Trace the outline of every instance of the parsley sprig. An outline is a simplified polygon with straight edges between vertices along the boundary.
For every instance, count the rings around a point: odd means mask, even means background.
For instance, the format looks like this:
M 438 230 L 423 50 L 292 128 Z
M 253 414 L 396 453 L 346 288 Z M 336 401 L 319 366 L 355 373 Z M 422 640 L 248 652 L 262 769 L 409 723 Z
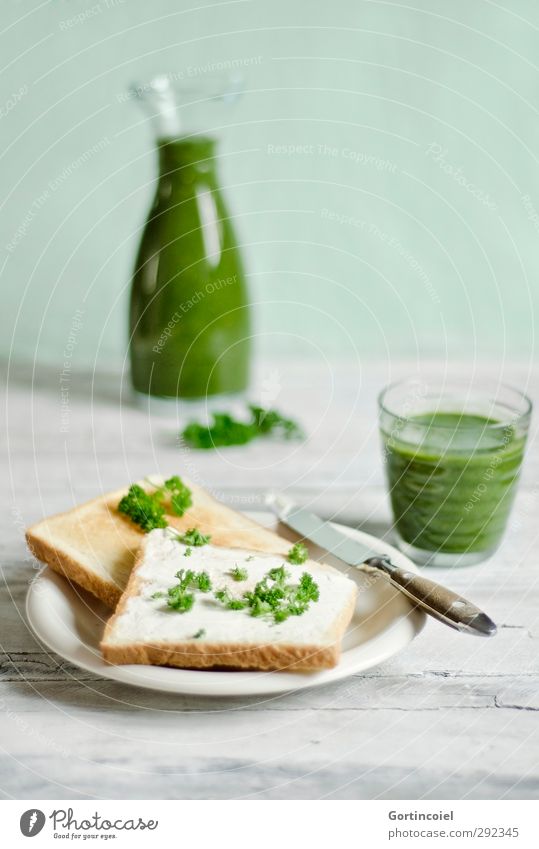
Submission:
M 147 532 L 157 528 L 164 528 L 169 525 L 165 517 L 165 499 L 169 499 L 172 512 L 178 516 L 183 516 L 186 511 L 192 504 L 192 493 L 177 475 L 166 480 L 162 487 L 156 487 L 153 492 L 147 492 L 139 484 L 134 484 L 129 488 L 128 493 L 119 501 L 118 510 L 129 518 L 143 530 Z
M 246 444 L 259 437 L 271 436 L 287 440 L 304 438 L 303 432 L 299 425 L 291 419 L 285 417 L 277 411 L 250 404 L 248 408 L 250 416 L 249 421 L 243 421 L 236 419 L 228 413 L 214 413 L 211 424 L 190 423 L 181 434 L 184 443 L 192 448 L 206 450 L 214 448 Z
M 192 505 L 192 495 L 191 491 L 183 482 L 179 476 L 175 475 L 165 481 L 164 485 L 156 490 L 156 492 L 152 495 L 162 498 L 170 497 L 170 503 L 174 514 L 181 517 Z
M 128 492 L 120 501 L 118 505 L 118 510 L 130 518 L 134 523 L 139 525 L 146 533 L 154 529 L 167 527 L 168 523 L 164 517 L 165 511 L 163 506 L 160 500 L 149 494 L 138 484 L 134 484 L 129 488 Z
M 214 597 L 219 601 L 227 608 L 231 610 L 243 610 L 247 605 L 244 599 L 240 598 L 235 598 L 227 587 L 214 592 Z
M 174 575 L 178 580 L 177 584 L 170 587 L 166 593 L 162 592 L 157 592 L 152 595 L 152 599 L 166 598 L 167 604 L 170 608 L 178 612 L 183 613 L 187 612 L 192 609 L 195 601 L 195 596 L 193 590 L 197 590 L 203 593 L 207 593 L 211 591 L 212 587 L 211 580 L 207 572 L 197 572 L 181 569 Z
M 197 528 L 189 528 L 182 536 L 181 534 L 176 537 L 177 540 L 187 546 L 200 547 L 209 543 L 211 539 L 211 535 L 205 535 Z M 186 556 L 191 556 L 186 553 Z
M 292 547 L 288 553 L 287 558 L 288 562 L 295 565 L 300 565 L 304 563 L 308 560 L 309 555 L 307 547 L 303 543 L 299 542 Z
M 229 572 L 234 581 L 238 582 L 242 582 L 247 580 L 248 576 L 248 571 L 244 568 L 240 567 L 236 564 L 234 568 Z
M 254 590 L 245 592 L 241 598 L 235 598 L 226 587 L 214 593 L 215 598 L 230 610 L 249 610 L 251 616 L 256 617 L 268 616 L 272 618 L 275 623 L 283 622 L 291 616 L 299 616 L 307 611 L 311 602 L 317 602 L 319 598 L 319 587 L 309 573 L 303 573 L 298 583 L 289 583 L 290 574 L 283 565 L 270 570 L 256 585 Z

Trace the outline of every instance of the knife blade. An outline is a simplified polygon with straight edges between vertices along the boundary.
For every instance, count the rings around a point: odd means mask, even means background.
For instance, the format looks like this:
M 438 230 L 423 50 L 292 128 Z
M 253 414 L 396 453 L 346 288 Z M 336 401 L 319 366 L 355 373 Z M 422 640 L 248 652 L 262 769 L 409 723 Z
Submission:
M 276 493 L 268 493 L 265 502 L 281 521 L 305 539 L 313 542 L 348 565 L 372 573 L 383 575 L 390 583 L 431 616 L 458 631 L 479 636 L 494 636 L 497 630 L 495 623 L 480 609 L 463 597 L 442 585 L 414 572 L 399 567 L 393 563 L 388 555 L 380 555 L 361 542 L 348 537 L 331 524 L 285 497 Z

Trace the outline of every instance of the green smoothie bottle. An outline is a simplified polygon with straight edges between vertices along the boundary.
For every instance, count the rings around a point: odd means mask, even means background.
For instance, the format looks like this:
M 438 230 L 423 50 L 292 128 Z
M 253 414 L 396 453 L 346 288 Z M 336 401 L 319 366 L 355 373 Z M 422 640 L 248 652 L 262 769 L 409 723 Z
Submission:
M 248 297 L 241 257 L 233 225 L 219 186 L 216 160 L 218 141 L 210 126 L 220 120 L 218 114 L 236 94 L 230 81 L 213 82 L 203 87 L 171 82 L 170 77 L 160 77 L 147 84 L 131 89 L 150 113 L 156 129 L 159 171 L 155 198 L 142 235 L 132 282 L 130 309 L 130 358 L 133 387 L 139 393 L 169 399 L 196 399 L 241 393 L 248 384 L 250 349 L 250 321 Z

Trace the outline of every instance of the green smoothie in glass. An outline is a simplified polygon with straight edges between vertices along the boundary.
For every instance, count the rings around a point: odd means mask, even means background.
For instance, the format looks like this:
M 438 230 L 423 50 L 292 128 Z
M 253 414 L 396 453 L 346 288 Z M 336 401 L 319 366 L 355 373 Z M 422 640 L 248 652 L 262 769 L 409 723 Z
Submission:
M 523 457 L 531 408 L 528 400 L 515 390 L 498 386 L 489 391 L 470 392 L 463 387 L 446 386 L 440 391 L 413 381 L 391 387 L 380 398 L 381 431 L 391 503 L 400 546 L 417 562 L 443 564 L 480 562 L 491 554 L 500 544 L 514 498 Z

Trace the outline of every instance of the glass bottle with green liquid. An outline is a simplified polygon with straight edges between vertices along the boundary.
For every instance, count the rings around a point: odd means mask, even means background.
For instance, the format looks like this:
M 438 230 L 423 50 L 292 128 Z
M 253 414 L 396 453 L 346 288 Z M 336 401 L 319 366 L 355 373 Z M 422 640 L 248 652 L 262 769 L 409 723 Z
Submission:
M 131 89 L 151 116 L 155 130 L 159 168 L 155 197 L 142 234 L 132 281 L 129 321 L 129 347 L 132 381 L 135 392 L 167 399 L 203 399 L 209 396 L 233 396 L 245 390 L 248 384 L 250 349 L 250 321 L 247 288 L 237 237 L 219 185 L 217 169 L 217 133 L 210 127 L 220 120 L 219 114 L 239 93 L 235 81 L 222 79 L 189 88 L 183 83 L 172 83 L 169 77 L 163 76 Z

